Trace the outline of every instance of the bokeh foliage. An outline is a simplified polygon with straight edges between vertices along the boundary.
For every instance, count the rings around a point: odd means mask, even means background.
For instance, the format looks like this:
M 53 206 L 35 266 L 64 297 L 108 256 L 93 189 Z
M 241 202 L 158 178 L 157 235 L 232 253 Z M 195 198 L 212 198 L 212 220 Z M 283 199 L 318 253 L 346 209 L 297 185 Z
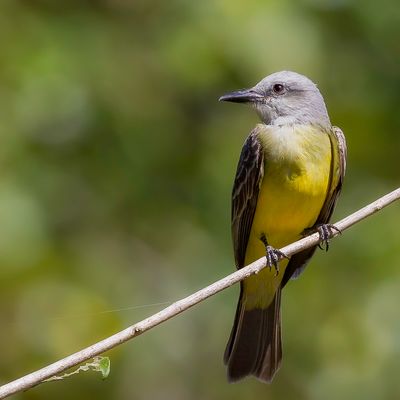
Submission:
M 332 121 L 346 132 L 349 150 L 348 172 L 343 193 L 335 218 L 341 217 L 394 188 L 399 181 L 400 115 L 400 8 L 397 1 L 315 0 L 184 1 L 106 0 L 99 1 L 3 0 L 0 5 L 1 54 L 0 59 L 0 381 L 5 382 L 75 351 L 158 310 L 162 305 L 185 295 L 234 270 L 230 238 L 230 190 L 241 145 L 257 118 L 245 107 L 217 103 L 218 96 L 229 90 L 251 86 L 264 76 L 280 69 L 296 70 L 316 80 L 325 97 Z M 111 353 L 111 376 L 104 382 L 87 373 L 62 382 L 48 383 L 16 397 L 30 399 L 128 399 L 237 399 L 248 398 L 281 399 L 392 399 L 400 396 L 400 315 L 398 308 L 400 297 L 399 205 L 395 205 L 360 224 L 335 241 L 327 255 L 319 252 L 301 279 L 288 285 L 283 298 L 284 362 L 274 384 L 267 386 L 250 379 L 236 385 L 226 384 L 222 355 L 236 307 L 237 288 L 231 289 Z

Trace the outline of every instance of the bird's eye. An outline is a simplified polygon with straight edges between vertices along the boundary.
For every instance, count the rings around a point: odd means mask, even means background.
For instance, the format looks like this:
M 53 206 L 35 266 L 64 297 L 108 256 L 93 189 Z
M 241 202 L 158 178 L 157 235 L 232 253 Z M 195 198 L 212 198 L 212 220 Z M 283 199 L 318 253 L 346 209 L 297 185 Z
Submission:
M 279 83 L 273 85 L 273 92 L 276 94 L 280 94 L 284 93 L 285 89 L 284 85 Z

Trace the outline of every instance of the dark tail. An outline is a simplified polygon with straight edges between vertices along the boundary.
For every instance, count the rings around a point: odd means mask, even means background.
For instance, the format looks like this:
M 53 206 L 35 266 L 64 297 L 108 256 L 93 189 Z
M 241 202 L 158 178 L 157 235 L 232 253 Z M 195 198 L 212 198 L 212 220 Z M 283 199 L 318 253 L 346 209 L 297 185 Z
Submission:
M 234 324 L 231 333 L 224 355 L 224 361 L 227 365 L 228 381 L 234 382 L 248 375 L 252 375 L 265 382 L 270 383 L 280 366 L 282 357 L 281 334 L 280 302 L 281 298 L 281 289 L 279 288 L 276 293 L 274 298 L 270 305 L 264 309 L 259 309 L 245 310 L 242 300 L 243 296 L 243 289 L 241 292 L 236 312 Z

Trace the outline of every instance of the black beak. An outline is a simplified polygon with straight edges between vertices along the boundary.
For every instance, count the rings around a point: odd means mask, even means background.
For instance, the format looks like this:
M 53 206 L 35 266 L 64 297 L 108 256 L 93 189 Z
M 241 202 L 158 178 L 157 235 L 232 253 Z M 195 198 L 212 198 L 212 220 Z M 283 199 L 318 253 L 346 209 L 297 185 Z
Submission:
M 224 95 L 219 98 L 219 101 L 226 101 L 240 103 L 252 103 L 261 102 L 264 98 L 264 96 L 257 92 L 253 89 L 243 89 L 245 90 L 241 90 L 229 93 Z

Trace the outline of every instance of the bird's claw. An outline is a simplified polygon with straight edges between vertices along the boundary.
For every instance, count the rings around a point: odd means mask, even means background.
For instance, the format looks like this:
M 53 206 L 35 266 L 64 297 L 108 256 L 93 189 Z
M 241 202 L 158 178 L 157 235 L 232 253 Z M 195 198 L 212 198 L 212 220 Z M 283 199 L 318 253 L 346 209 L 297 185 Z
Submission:
M 271 246 L 267 245 L 266 248 L 266 262 L 267 268 L 268 266 L 271 272 L 272 266 L 274 266 L 276 272 L 275 276 L 279 275 L 279 263 L 280 259 L 289 257 L 286 254 L 281 251 L 276 249 Z
M 319 235 L 321 240 L 319 244 L 318 245 L 319 248 L 323 250 L 324 248 L 324 243 L 325 245 L 325 251 L 328 251 L 330 239 L 336 234 L 334 233 L 342 234 L 341 230 L 334 225 L 332 224 L 321 224 L 316 227 L 316 229 Z

